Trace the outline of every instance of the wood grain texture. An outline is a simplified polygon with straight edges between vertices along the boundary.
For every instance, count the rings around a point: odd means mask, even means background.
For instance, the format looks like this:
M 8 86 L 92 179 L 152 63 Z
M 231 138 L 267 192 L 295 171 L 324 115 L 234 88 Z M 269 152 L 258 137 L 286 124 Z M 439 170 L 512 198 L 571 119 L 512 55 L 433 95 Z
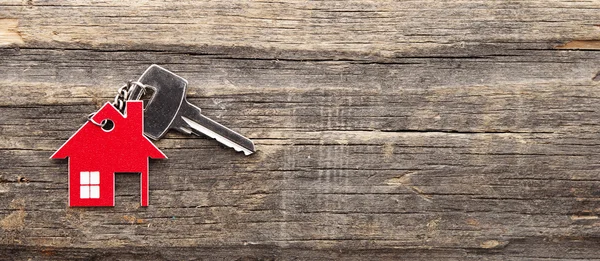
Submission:
M 139 260 L 400 260 L 598 260 L 600 248 L 600 82 L 597 75 L 600 70 L 600 1 L 478 1 L 295 1 L 66 1 L 0 1 L 0 239 L 0 260 Z M 259 152 L 249 157 L 221 147 L 213 140 L 171 133 L 156 143 L 170 158 L 150 163 L 150 207 L 139 208 L 139 180 L 133 175 L 117 175 L 115 208 L 67 208 L 67 162 L 47 159 L 101 104 L 111 100 L 124 82 L 138 77 L 151 63 L 161 64 L 190 81 L 189 99 L 207 115 L 253 139 Z

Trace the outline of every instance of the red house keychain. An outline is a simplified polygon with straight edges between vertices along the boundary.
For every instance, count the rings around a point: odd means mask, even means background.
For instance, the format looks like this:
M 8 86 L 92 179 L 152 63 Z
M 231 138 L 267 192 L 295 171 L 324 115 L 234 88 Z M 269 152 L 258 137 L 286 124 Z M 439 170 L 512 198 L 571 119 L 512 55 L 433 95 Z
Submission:
M 127 101 L 124 115 L 112 105 L 107 103 L 51 156 L 51 159 L 63 159 L 69 157 L 69 207 L 114 206 L 115 173 L 119 172 L 134 173 L 140 173 L 141 206 L 148 206 L 149 186 L 148 166 L 149 162 L 148 158 L 159 159 L 168 158 L 143 134 L 143 101 Z
M 188 134 L 206 135 L 239 152 L 249 155 L 255 152 L 254 143 L 249 139 L 201 114 L 201 110 L 186 100 L 187 81 L 179 76 L 157 65 L 151 65 L 144 73 L 137 82 L 130 82 L 119 89 L 119 93 L 113 104 L 107 103 L 92 117 L 57 151 L 52 155 L 50 159 L 63 159 L 69 157 L 69 206 L 114 206 L 114 192 L 115 172 L 131 172 L 140 173 L 141 205 L 148 206 L 148 158 L 160 159 L 167 158 L 146 136 L 156 140 L 164 136 L 168 130 L 173 129 Z M 143 95 L 148 87 L 155 93 L 143 109 L 143 101 L 138 101 Z

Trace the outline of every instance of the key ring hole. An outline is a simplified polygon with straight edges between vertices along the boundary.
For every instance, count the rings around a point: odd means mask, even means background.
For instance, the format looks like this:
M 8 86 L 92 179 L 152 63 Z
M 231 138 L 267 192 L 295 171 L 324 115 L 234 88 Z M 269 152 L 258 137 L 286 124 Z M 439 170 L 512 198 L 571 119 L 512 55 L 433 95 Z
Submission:
M 145 109 L 146 107 L 150 102 L 153 99 L 155 92 L 154 88 L 148 86 L 144 86 L 143 93 L 141 97 L 138 99 L 143 101 L 143 108 Z
M 112 131 L 114 129 L 115 125 L 113 121 L 109 119 L 106 119 L 101 122 L 101 129 L 102 127 L 103 131 L 108 132 Z

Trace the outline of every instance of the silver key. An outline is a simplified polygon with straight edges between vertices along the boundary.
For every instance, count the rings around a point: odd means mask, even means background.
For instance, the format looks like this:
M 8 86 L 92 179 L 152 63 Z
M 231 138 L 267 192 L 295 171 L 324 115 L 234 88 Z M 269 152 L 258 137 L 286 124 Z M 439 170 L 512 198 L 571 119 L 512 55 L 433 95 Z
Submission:
M 151 65 L 137 81 L 141 83 L 147 87 L 153 89 L 154 94 L 144 109 L 144 131 L 145 135 L 155 140 L 159 139 L 165 135 L 169 129 L 174 129 L 187 134 L 193 133 L 199 135 L 200 133 L 215 139 L 221 143 L 238 151 L 242 151 L 245 155 L 249 155 L 255 152 L 255 148 L 253 142 L 249 139 L 226 127 L 208 118 L 201 114 L 201 109 L 189 103 L 186 98 L 187 81 L 181 77 L 157 65 Z M 128 99 L 140 99 L 143 94 L 143 89 L 137 87 L 129 94 Z

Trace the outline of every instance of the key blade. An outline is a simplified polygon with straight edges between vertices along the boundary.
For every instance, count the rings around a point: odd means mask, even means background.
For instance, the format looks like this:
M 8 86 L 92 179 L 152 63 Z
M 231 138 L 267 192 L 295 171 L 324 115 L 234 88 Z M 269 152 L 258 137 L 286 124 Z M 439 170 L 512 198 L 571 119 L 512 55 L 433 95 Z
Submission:
M 182 118 L 193 130 L 208 136 L 215 139 L 226 146 L 230 147 L 239 152 L 242 151 L 245 155 L 249 155 L 255 152 L 254 145 L 249 139 L 241 137 L 247 141 L 245 146 L 241 145 L 242 142 L 235 142 L 231 139 L 219 134 L 217 131 L 211 130 L 212 128 L 205 127 L 212 124 L 216 125 L 220 125 L 222 127 L 218 127 L 220 133 L 225 129 L 233 134 L 240 135 L 235 132 L 221 125 L 202 115 L 198 117 L 202 119 L 202 124 L 197 123 L 198 119 L 192 120 L 184 116 Z
M 239 152 L 244 152 L 245 155 L 249 155 L 255 152 L 254 143 L 249 139 L 209 118 L 199 113 L 186 111 L 185 110 L 180 118 L 195 131 L 215 139 L 221 143 Z M 191 108 L 196 106 L 190 104 Z

